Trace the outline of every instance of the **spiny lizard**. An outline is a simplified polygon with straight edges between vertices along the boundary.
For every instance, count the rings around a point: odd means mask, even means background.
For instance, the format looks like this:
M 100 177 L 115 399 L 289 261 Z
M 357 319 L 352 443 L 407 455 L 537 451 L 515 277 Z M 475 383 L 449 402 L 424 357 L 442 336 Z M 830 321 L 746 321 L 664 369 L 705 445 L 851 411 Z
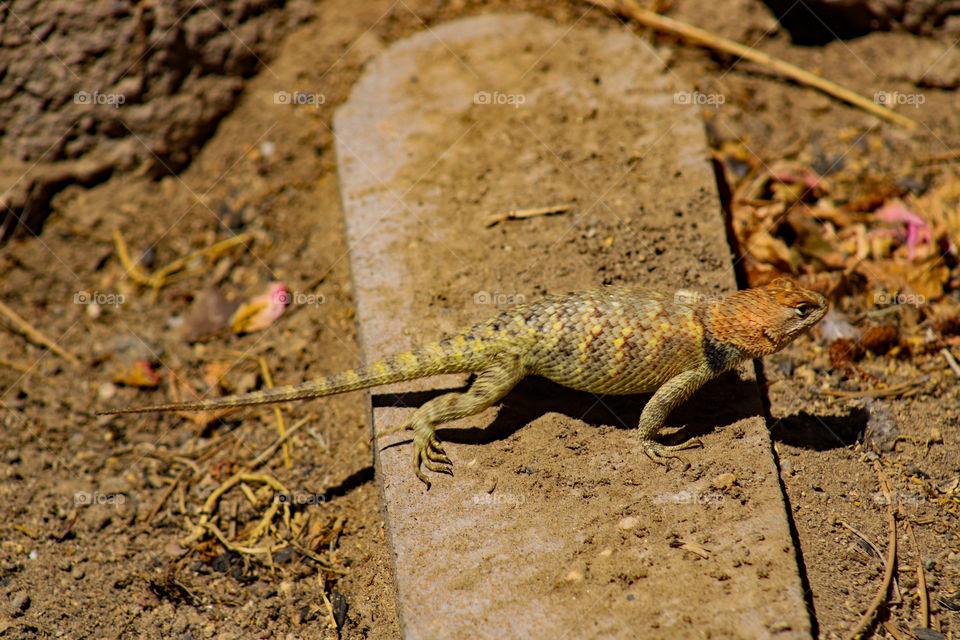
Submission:
M 515 307 L 420 349 L 398 354 L 357 369 L 288 386 L 210 400 L 100 411 L 104 414 L 183 410 L 210 410 L 314 398 L 446 373 L 476 373 L 468 391 L 443 394 L 421 405 L 404 425 L 376 436 L 412 428 L 415 475 L 429 487 L 430 483 L 420 467 L 436 472 L 452 473 L 452 464 L 434 433 L 439 424 L 481 412 L 501 399 L 526 375 L 538 375 L 570 388 L 602 394 L 630 394 L 654 392 L 640 415 L 639 433 L 642 449 L 652 460 L 665 464 L 668 458 L 681 458 L 675 451 L 698 445 L 697 441 L 668 447 L 653 439 L 671 411 L 712 378 L 746 360 L 776 353 L 819 321 L 828 310 L 825 297 L 781 277 L 767 285 L 722 296 L 709 296 L 685 289 L 670 293 L 645 288 L 611 287 L 551 297 Z

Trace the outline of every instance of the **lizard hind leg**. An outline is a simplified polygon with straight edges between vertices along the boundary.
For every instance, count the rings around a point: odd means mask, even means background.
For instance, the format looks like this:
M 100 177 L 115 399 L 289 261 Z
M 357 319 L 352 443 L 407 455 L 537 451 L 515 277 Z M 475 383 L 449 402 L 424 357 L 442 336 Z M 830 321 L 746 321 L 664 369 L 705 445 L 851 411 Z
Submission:
M 503 398 L 526 374 L 518 356 L 503 354 L 479 374 L 467 391 L 444 394 L 429 401 L 416 410 L 408 423 L 391 432 L 413 428 L 414 457 L 413 462 L 415 474 L 429 488 L 431 483 L 420 467 L 434 472 L 452 474 L 453 463 L 448 457 L 435 433 L 436 426 L 450 421 L 479 413 Z

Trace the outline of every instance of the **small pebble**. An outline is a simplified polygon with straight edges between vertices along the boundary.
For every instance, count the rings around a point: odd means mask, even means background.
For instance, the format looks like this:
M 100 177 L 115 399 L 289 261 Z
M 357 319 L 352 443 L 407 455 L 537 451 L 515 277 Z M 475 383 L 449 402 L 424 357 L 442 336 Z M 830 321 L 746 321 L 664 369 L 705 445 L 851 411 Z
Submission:
M 711 487 L 717 490 L 730 490 L 737 482 L 737 477 L 732 473 L 726 473 L 716 476 L 711 482 Z
M 569 582 L 580 582 L 585 578 L 582 572 L 576 570 L 572 570 L 565 575 L 565 580 Z
M 74 566 L 71 572 L 71 576 L 76 580 L 82 580 L 85 576 L 85 570 L 81 566 L 77 565 L 78 566 Z
M 22 614 L 29 608 L 31 601 L 29 594 L 25 591 L 18 591 L 12 595 L 10 603 L 10 611 L 13 616 L 17 616 Z
M 608 548 L 604 548 L 599 554 L 600 557 L 610 557 L 613 553 L 611 549 Z
M 920 469 L 916 464 L 911 463 L 906 466 L 905 471 L 907 475 L 919 477 L 927 477 L 927 474 Z
M 911 630 L 918 640 L 945 640 L 945 636 L 941 633 L 928 628 L 916 627 Z
M 176 542 L 172 542 L 165 546 L 164 551 L 168 554 L 175 557 L 179 557 L 185 555 L 189 550 L 181 546 Z
M 629 530 L 634 528 L 638 525 L 639 519 L 633 516 L 629 516 L 622 519 L 618 522 L 618 527 L 623 530 Z
M 246 393 L 255 389 L 256 388 L 259 377 L 255 372 L 248 372 L 240 376 L 240 377 L 236 383 L 234 391 L 237 393 Z
M 110 382 L 108 382 L 99 386 L 98 391 L 98 396 L 100 400 L 108 400 L 112 398 L 116 395 L 117 391 L 117 386 Z

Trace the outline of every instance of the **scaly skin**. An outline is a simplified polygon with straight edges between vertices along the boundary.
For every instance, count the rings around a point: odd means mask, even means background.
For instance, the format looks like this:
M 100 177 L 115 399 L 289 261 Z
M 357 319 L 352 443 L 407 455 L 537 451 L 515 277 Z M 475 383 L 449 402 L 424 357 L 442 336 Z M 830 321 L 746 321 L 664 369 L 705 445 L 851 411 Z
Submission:
M 612 287 L 552 297 L 508 309 L 496 316 L 421 349 L 399 354 L 357 369 L 284 387 L 204 401 L 110 410 L 97 413 L 131 413 L 157 411 L 210 410 L 314 398 L 440 374 L 468 372 L 478 374 L 468 391 L 444 394 L 423 404 L 402 427 L 378 434 L 377 438 L 404 429 L 413 429 L 415 475 L 429 487 L 430 483 L 421 466 L 435 472 L 452 473 L 452 465 L 435 434 L 437 425 L 481 412 L 501 399 L 526 375 L 539 375 L 570 388 L 602 394 L 629 394 L 655 392 L 642 411 L 638 426 L 642 450 L 658 464 L 679 456 L 675 451 L 695 446 L 697 442 L 668 447 L 653 440 L 671 411 L 689 397 L 706 382 L 743 361 L 775 353 L 818 322 L 827 311 L 827 301 L 820 294 L 802 288 L 783 278 L 762 287 L 711 297 L 685 290 L 669 293 L 643 288 Z

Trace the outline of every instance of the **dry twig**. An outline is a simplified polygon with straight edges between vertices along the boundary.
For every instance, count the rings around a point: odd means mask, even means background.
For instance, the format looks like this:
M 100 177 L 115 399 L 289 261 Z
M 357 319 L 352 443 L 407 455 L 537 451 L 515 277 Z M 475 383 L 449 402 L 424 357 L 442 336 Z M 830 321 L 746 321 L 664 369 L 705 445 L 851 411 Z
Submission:
M 286 438 L 286 428 L 280 408 L 274 404 L 273 409 L 277 422 L 277 429 L 279 437 L 282 441 L 284 464 L 287 469 L 291 469 L 292 465 L 289 444 Z M 264 382 L 268 389 L 272 389 L 274 386 L 268 365 L 266 361 L 262 356 L 258 356 L 257 359 L 259 363 Z
M 567 212 L 573 205 L 573 203 L 566 203 L 557 205 L 538 208 L 522 209 L 513 210 L 502 213 L 496 213 L 488 214 L 484 219 L 484 226 L 490 227 L 507 220 L 520 219 L 544 215 L 550 215 Z
M 861 617 L 857 625 L 845 636 L 845 640 L 854 640 L 863 634 L 873 620 L 878 610 L 885 600 L 889 592 L 896 564 L 897 544 L 896 519 L 893 508 L 893 499 L 885 477 L 879 464 L 875 461 L 873 465 L 883 492 L 887 500 L 888 518 L 890 532 L 888 544 L 887 565 L 882 584 L 866 612 Z
M 36 376 L 45 379 L 49 377 L 38 371 L 34 371 L 32 367 L 29 367 L 20 363 L 0 358 L 0 366 L 5 366 L 13 369 L 25 374 Z
M 896 386 L 883 389 L 878 388 L 858 391 L 846 391 L 827 389 L 820 391 L 824 395 L 845 398 L 855 398 L 870 397 L 874 398 L 891 397 L 906 395 L 911 392 L 927 381 L 927 375 L 923 377 L 908 381 Z
M 885 621 L 881 624 L 887 632 L 891 634 L 895 640 L 908 640 L 907 636 L 894 624 L 889 621 Z
M 119 230 L 115 228 L 113 234 L 116 250 L 121 263 L 130 277 L 139 284 L 158 290 L 175 281 L 174 274 L 182 270 L 193 260 L 207 256 L 213 257 L 239 244 L 245 244 L 253 239 L 252 234 L 247 233 L 234 236 L 204 249 L 199 250 L 177 259 L 157 271 L 148 274 L 137 264 L 131 260 L 126 244 Z
M 175 478 L 171 484 L 161 497 L 158 502 L 150 512 L 145 520 L 145 525 L 149 525 L 153 519 L 176 488 L 186 474 L 188 467 L 184 467 Z
M 41 346 L 46 348 L 67 360 L 74 365 L 81 366 L 81 361 L 75 356 L 67 351 L 45 336 L 26 321 L 4 303 L 0 301 L 0 313 L 6 317 L 16 325 L 17 329 L 30 340 Z
M 245 469 L 252 471 L 261 465 L 274 454 L 279 447 L 286 443 L 293 434 L 316 417 L 312 414 L 296 423 L 280 437 L 252 461 L 244 465 Z
M 912 527 L 908 519 L 905 524 L 906 524 L 907 531 L 915 550 L 917 557 L 917 563 L 916 570 L 918 582 L 917 583 L 917 588 L 920 607 L 920 627 L 925 628 L 929 628 L 930 619 L 929 598 L 925 577 L 922 564 L 922 556 Z
M 265 386 L 269 389 L 275 388 L 271 376 L 269 367 L 265 359 L 261 356 L 238 351 L 231 351 L 227 353 L 232 357 L 243 358 L 255 361 L 258 363 Z M 289 446 L 286 436 L 287 432 L 282 414 L 280 408 L 275 405 L 272 408 L 277 419 L 277 429 L 279 437 L 279 442 L 283 445 L 284 464 L 287 469 L 292 468 L 292 464 Z
M 336 621 L 331 602 L 329 600 L 325 592 L 325 581 L 323 578 L 322 574 L 318 573 L 318 580 L 320 588 L 319 590 L 327 610 L 328 615 L 331 626 L 339 632 L 339 627 Z
M 644 9 L 633 0 L 586 0 L 592 4 L 603 7 L 612 12 L 629 17 L 644 25 L 680 38 L 692 43 L 739 57 L 772 69 L 799 83 L 813 87 L 829 95 L 882 118 L 912 129 L 917 126 L 917 121 L 893 111 L 831 81 L 757 50 L 690 25 Z
M 208 496 L 201 509 L 199 522 L 194 526 L 192 533 L 178 542 L 181 547 L 187 548 L 202 538 L 204 532 L 208 530 L 208 525 L 213 511 L 223 494 L 240 482 L 254 482 L 266 484 L 276 491 L 287 494 L 287 490 L 278 480 L 266 475 L 241 472 L 235 474 L 226 480 Z
M 861 539 L 864 543 L 868 545 L 881 562 L 886 570 L 886 559 L 874 543 L 861 532 L 849 524 L 843 521 L 838 521 L 838 523 L 852 532 Z M 894 576 L 892 585 L 895 595 L 895 602 L 898 602 L 902 599 L 897 578 Z
M 960 377 L 960 366 L 950 350 L 944 346 L 940 351 L 941 354 L 944 358 L 956 377 Z

